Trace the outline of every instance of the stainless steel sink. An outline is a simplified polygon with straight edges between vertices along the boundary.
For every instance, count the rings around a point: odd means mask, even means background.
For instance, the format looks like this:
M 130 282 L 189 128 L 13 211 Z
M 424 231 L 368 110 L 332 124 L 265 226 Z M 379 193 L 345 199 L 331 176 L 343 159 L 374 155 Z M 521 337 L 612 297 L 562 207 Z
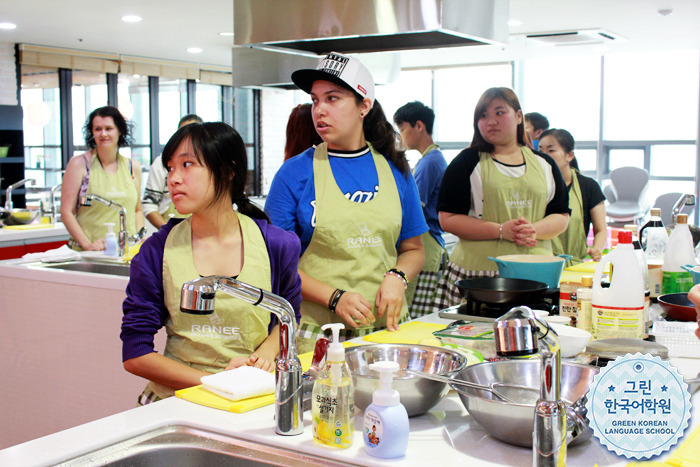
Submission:
M 183 425 L 165 426 L 65 461 L 57 466 L 78 466 L 153 467 L 202 466 L 212 467 L 229 466 L 341 466 L 354 465 L 312 455 L 305 454 L 282 448 L 259 444 Z
M 30 268 L 57 269 L 84 272 L 90 273 L 115 275 L 128 277 L 130 272 L 130 267 L 128 263 L 114 260 L 96 260 L 92 259 L 88 260 L 84 259 L 83 260 L 52 263 L 35 262 L 22 264 L 22 266 Z

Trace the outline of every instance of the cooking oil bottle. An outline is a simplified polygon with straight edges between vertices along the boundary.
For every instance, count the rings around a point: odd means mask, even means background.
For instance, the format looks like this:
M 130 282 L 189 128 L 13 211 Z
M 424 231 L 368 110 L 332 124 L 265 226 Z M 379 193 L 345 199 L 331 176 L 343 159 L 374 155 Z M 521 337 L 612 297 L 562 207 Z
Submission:
M 350 372 L 345 360 L 345 351 L 339 340 L 339 331 L 345 327 L 342 323 L 332 323 L 322 326 L 323 331 L 330 328 L 333 334 L 333 340 L 328 349 L 326 362 L 319 374 L 314 384 L 312 394 L 312 423 L 314 440 L 325 445 L 338 448 L 347 448 L 352 444 L 354 433 L 354 389 Z

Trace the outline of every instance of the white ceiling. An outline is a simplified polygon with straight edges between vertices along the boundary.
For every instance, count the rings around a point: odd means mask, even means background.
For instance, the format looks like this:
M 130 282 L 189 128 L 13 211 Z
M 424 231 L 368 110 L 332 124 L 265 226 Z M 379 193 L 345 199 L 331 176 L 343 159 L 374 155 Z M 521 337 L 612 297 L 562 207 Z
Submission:
M 231 32 L 233 28 L 233 0 L 111 0 L 0 0 L 0 22 L 12 22 L 18 25 L 15 30 L 0 30 L 0 42 L 23 43 L 224 66 L 230 67 L 233 38 L 220 36 L 219 32 Z M 700 48 L 700 0 L 510 0 L 510 18 L 522 21 L 520 26 L 511 27 L 511 42 L 508 47 L 471 47 L 430 51 L 414 51 L 402 53 L 402 66 L 406 67 L 485 62 L 558 54 L 614 52 L 620 50 Z M 624 37 L 626 41 L 607 46 L 569 46 L 565 47 L 537 46 L 518 37 L 518 34 L 601 28 Z M 132 24 L 121 22 L 120 17 L 135 13 L 143 18 L 143 22 Z M 204 52 L 195 55 L 185 51 L 190 47 L 200 47 Z M 662 16 L 656 12 L 661 9 L 673 9 L 672 15 Z

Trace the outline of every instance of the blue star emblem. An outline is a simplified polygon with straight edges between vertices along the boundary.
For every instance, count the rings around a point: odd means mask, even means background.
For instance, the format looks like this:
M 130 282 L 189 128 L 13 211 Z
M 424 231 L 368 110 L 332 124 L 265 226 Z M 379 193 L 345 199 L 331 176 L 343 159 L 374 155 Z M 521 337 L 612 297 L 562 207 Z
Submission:
M 614 392 L 615 390 L 615 386 L 611 385 L 610 385 L 608 389 L 609 389 L 609 392 Z
M 662 392 L 667 392 L 668 388 L 666 385 L 663 385 L 661 388 Z

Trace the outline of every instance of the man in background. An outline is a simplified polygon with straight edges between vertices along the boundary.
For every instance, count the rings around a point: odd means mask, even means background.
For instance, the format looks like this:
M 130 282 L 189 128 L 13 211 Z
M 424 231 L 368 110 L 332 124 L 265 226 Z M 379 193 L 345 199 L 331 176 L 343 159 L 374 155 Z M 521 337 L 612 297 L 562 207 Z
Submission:
M 525 124 L 525 129 L 532 142 L 533 149 L 538 151 L 539 140 L 541 133 L 549 128 L 550 125 L 548 119 L 543 115 L 537 112 L 532 112 L 524 114 Z
M 414 177 L 417 185 L 425 219 L 430 230 L 421 236 L 425 252 L 425 264 L 422 272 L 409 285 L 405 293 L 411 318 L 416 318 L 431 312 L 433 307 L 433 296 L 442 268 L 442 262 L 445 246 L 436 208 L 440 183 L 447 164 L 442 152 L 434 142 L 432 137 L 435 115 L 432 109 L 420 102 L 417 101 L 405 104 L 394 113 L 394 121 L 399 130 L 403 144 L 407 149 L 416 150 L 421 153 L 421 158 L 417 163 L 414 170 Z
M 142 201 L 143 210 L 147 220 L 157 229 L 158 229 L 168 221 L 170 217 L 182 217 L 177 211 L 171 201 L 170 195 L 167 186 L 167 170 L 162 163 L 162 157 L 160 154 L 153 162 L 149 170 L 148 177 Z M 193 123 L 203 123 L 202 118 L 195 114 L 188 114 L 181 118 L 178 125 L 178 129 L 186 125 Z

